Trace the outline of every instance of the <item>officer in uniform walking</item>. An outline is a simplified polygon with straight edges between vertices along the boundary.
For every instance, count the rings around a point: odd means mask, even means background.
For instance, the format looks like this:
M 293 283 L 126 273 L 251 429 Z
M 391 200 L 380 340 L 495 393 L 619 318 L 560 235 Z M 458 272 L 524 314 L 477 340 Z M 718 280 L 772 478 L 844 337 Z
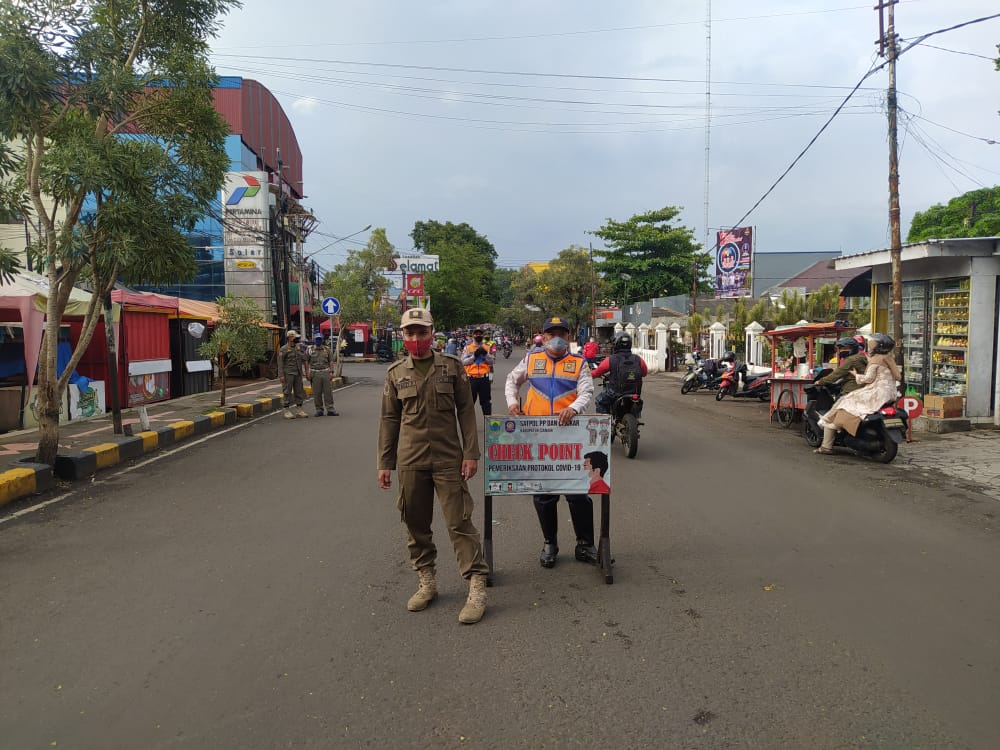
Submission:
M 308 348 L 307 375 L 310 380 L 315 408 L 315 416 L 324 416 L 324 406 L 327 416 L 340 416 L 334 407 L 332 384 L 331 380 L 333 376 L 333 362 L 330 349 L 325 345 L 322 333 L 317 333 L 314 338 L 314 344 Z
M 290 330 L 286 334 L 286 344 L 280 348 L 277 356 L 279 381 L 282 385 L 284 401 L 284 418 L 290 419 L 298 417 L 304 418 L 309 415 L 301 408 L 306 395 L 304 390 L 303 379 L 305 368 L 305 355 L 297 344 L 299 337 L 298 331 Z M 297 409 L 294 414 L 291 409 L 293 400 Z
M 423 611 L 438 594 L 435 572 L 436 552 L 431 529 L 435 490 L 437 494 L 461 574 L 469 583 L 469 596 L 458 617 L 465 624 L 476 623 L 485 615 L 487 568 L 483 555 L 480 534 L 472 522 L 473 500 L 466 482 L 476 474 L 480 455 L 475 409 L 467 376 L 459 358 L 432 350 L 433 324 L 429 310 L 413 307 L 403 314 L 400 326 L 409 356 L 392 364 L 387 370 L 382 400 L 378 445 L 378 484 L 381 489 L 391 488 L 391 472 L 396 469 L 400 486 L 396 504 L 407 529 L 410 560 L 418 575 L 418 588 L 406 605 L 409 611 Z
M 494 364 L 495 358 L 484 340 L 484 333 L 482 329 L 476 328 L 473 334 L 473 341 L 468 344 L 463 351 L 461 360 L 468 377 L 473 397 L 473 404 L 478 398 L 483 416 L 490 416 L 492 407 L 490 375 Z
M 561 317 L 552 317 L 545 322 L 542 335 L 544 340 L 541 349 L 533 349 L 509 374 L 504 388 L 509 414 L 534 416 L 557 415 L 559 424 L 568 424 L 587 408 L 593 398 L 594 387 L 589 368 L 584 358 L 569 351 L 569 324 Z M 598 558 L 594 537 L 593 504 L 588 494 L 565 495 L 576 536 L 575 558 L 596 565 Z M 558 549 L 557 541 L 558 521 L 557 504 L 559 495 L 535 495 L 533 500 L 543 536 L 543 546 L 539 559 L 542 567 L 551 568 L 556 564 Z M 523 409 L 519 402 L 518 393 L 520 386 L 525 382 L 528 386 Z

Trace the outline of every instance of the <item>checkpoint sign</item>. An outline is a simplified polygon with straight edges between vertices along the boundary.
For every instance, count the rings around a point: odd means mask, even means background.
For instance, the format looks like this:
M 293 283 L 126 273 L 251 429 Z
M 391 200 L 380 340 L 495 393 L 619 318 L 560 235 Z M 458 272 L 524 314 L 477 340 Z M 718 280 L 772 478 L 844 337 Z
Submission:
M 327 297 L 323 299 L 321 306 L 325 314 L 329 316 L 333 316 L 338 314 L 341 306 L 339 300 L 334 297 Z

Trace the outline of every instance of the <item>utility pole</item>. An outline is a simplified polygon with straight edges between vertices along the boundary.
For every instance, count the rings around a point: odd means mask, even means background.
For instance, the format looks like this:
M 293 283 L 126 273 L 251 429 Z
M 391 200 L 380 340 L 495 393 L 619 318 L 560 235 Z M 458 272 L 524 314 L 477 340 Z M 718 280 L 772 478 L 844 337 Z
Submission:
M 897 125 L 896 59 L 898 52 L 897 41 L 894 29 L 894 7 L 898 0 L 880 0 L 877 9 L 879 13 L 880 36 L 879 40 L 880 52 L 888 61 L 888 85 L 887 98 L 889 154 L 889 211 L 891 242 L 890 247 L 891 279 L 891 306 L 893 322 L 892 336 L 896 343 L 895 357 L 898 364 L 902 364 L 902 342 L 903 336 L 902 303 L 901 239 Z
M 592 243 L 589 243 L 590 265 L 592 286 L 591 305 L 591 310 L 592 326 L 590 335 L 594 337 L 596 342 L 597 327 L 596 306 L 596 271 L 593 259 L 593 250 Z

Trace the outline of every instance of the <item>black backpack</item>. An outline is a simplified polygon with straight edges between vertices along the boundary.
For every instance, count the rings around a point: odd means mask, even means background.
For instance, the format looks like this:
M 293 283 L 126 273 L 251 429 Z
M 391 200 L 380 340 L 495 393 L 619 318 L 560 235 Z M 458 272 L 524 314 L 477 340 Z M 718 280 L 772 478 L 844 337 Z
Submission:
M 640 394 L 643 376 L 639 357 L 630 351 L 626 353 L 617 353 L 612 356 L 610 367 L 610 383 L 612 388 L 620 394 Z

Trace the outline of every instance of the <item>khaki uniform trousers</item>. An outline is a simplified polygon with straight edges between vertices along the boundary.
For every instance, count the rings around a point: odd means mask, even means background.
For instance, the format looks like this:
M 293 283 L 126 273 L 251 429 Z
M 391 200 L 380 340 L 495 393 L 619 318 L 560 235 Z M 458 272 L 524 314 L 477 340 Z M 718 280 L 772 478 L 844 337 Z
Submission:
M 323 370 L 321 371 L 312 371 L 311 376 L 312 396 L 316 410 L 334 410 L 333 395 L 333 391 L 329 370 Z
M 435 566 L 437 551 L 432 539 L 431 527 L 435 490 L 438 496 L 445 521 L 462 577 L 467 579 L 473 575 L 488 575 L 488 569 L 483 556 L 479 533 L 472 522 L 473 500 L 466 483 L 461 477 L 459 464 L 430 469 L 416 469 L 400 468 L 397 472 L 400 488 L 397 505 L 408 532 L 408 549 L 413 570 Z
M 287 408 L 291 406 L 293 402 L 296 406 L 301 407 L 304 401 L 306 396 L 303 384 L 303 376 L 299 374 L 285 374 L 282 389 L 284 401 L 284 406 Z

